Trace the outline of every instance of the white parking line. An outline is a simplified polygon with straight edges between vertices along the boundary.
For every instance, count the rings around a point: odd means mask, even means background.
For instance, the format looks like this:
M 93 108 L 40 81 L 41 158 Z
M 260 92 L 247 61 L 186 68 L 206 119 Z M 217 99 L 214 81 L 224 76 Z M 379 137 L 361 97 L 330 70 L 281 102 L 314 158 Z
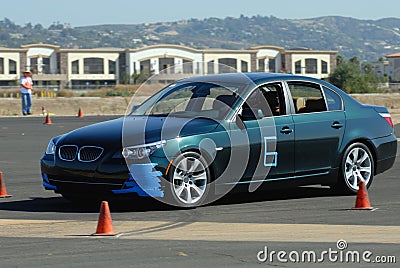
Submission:
M 252 223 L 184 222 L 140 221 L 114 221 L 114 230 L 119 233 L 118 239 L 159 240 L 196 241 L 239 241 L 262 242 L 268 241 L 285 242 L 335 242 L 339 239 L 345 239 L 349 242 L 358 243 L 393 243 L 400 244 L 400 226 L 345 225 L 307 224 L 274 224 Z M 86 237 L 95 231 L 98 222 L 92 221 L 75 221 L 27 220 L 11 220 L 1 219 L 0 224 L 0 237 L 25 237 L 48 238 L 67 238 Z

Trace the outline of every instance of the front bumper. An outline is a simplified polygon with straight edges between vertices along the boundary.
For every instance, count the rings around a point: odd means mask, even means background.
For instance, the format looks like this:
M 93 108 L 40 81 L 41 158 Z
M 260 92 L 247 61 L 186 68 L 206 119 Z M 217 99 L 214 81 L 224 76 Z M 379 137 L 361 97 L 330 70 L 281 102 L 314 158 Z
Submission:
M 80 195 L 85 195 L 94 194 L 102 196 L 117 195 L 125 195 L 134 194 L 141 197 L 164 197 L 164 188 L 162 185 L 163 178 L 161 172 L 155 169 L 158 164 L 153 163 L 143 164 L 131 164 L 128 169 L 123 159 L 123 162 L 103 164 L 96 168 L 83 165 L 79 165 L 68 162 L 56 165 L 53 158 L 45 155 L 41 160 L 42 181 L 43 187 L 47 190 L 51 190 L 57 193 L 72 193 Z

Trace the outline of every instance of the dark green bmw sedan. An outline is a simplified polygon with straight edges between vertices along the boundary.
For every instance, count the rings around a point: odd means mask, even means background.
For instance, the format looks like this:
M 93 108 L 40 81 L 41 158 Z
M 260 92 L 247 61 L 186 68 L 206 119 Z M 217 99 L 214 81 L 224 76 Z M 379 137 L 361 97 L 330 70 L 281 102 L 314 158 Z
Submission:
M 384 172 L 393 166 L 398 145 L 389 111 L 384 107 L 361 104 L 338 88 L 324 81 L 307 77 L 283 74 L 255 73 L 232 73 L 188 78 L 166 86 L 139 106 L 131 109 L 124 117 L 84 127 L 54 138 L 50 142 L 41 160 L 43 186 L 73 201 L 106 198 L 118 195 L 152 197 L 169 204 L 186 207 L 193 207 L 211 202 L 233 190 L 255 191 L 277 182 L 281 185 L 325 185 L 344 192 L 355 193 L 361 180 L 369 187 L 375 175 Z

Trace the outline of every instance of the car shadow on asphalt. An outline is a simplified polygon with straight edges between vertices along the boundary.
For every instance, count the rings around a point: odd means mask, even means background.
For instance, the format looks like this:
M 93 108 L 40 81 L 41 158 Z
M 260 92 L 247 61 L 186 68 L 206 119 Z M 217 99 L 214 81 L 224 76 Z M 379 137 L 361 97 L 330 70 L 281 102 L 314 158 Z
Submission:
M 204 206 L 224 206 L 250 203 L 274 201 L 285 200 L 309 199 L 332 196 L 342 196 L 345 194 L 337 194 L 327 187 L 311 186 L 305 187 L 298 187 L 286 189 L 262 191 L 258 191 L 251 193 L 231 193 L 226 195 L 214 202 Z M 73 203 L 61 197 L 52 197 L 48 198 L 36 197 L 31 197 L 30 199 L 24 200 L 12 201 L 12 199 L 4 199 L 0 201 L 0 211 L 42 212 L 75 213 L 98 213 L 100 207 L 99 202 L 83 203 Z M 171 206 L 150 198 L 125 198 L 119 199 L 108 200 L 113 212 L 136 212 L 159 211 L 168 211 L 185 210 L 185 208 Z
M 10 211 L 33 212 L 46 212 L 69 213 L 99 213 L 100 201 L 96 202 L 82 203 L 71 202 L 61 197 L 41 198 L 43 197 L 31 197 L 31 199 L 7 202 L 0 202 L 0 211 Z M 174 210 L 174 207 L 168 206 L 154 200 L 148 198 L 139 200 L 138 198 L 126 199 L 125 198 L 120 200 L 108 200 L 113 211 L 118 212 L 139 212 L 163 210 Z
M 223 197 L 210 205 L 210 206 L 217 205 L 228 205 L 246 203 L 251 203 L 272 201 L 304 199 L 334 196 L 344 196 L 348 194 L 343 193 L 339 193 L 334 191 L 328 187 L 314 186 L 306 186 L 304 187 L 295 187 L 283 189 L 261 190 L 251 193 L 237 193 L 229 194 Z

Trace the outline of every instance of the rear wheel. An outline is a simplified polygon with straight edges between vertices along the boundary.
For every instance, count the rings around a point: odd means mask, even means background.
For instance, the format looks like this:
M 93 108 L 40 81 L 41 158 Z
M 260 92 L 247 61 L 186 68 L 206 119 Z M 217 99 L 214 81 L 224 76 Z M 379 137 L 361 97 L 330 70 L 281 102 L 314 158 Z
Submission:
M 337 185 L 336 184 L 335 188 L 343 192 L 352 193 L 356 193 L 359 188 L 358 183 L 363 180 L 367 188 L 371 185 L 373 179 L 374 171 L 374 160 L 370 150 L 365 144 L 361 143 L 352 143 L 346 150 L 343 156 L 341 166 L 341 175 Z
M 203 157 L 196 152 L 186 152 L 176 158 L 170 171 L 170 182 L 168 187 L 169 191 L 169 194 L 173 204 L 182 207 L 195 207 L 201 205 L 207 197 L 209 192 L 210 172 L 207 163 Z

